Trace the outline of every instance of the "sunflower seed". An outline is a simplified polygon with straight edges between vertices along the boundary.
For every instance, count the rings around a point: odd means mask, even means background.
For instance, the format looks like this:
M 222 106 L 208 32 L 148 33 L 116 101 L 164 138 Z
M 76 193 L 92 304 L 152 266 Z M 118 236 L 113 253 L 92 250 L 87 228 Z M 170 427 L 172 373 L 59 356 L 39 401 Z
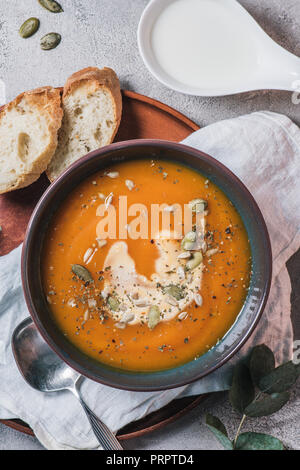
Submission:
M 141 308 L 146 307 L 151 305 L 152 304 L 148 301 L 150 300 L 144 299 L 136 299 L 138 300 L 134 300 L 134 303 L 136 307 L 140 307 Z
M 106 172 L 106 176 L 107 176 L 113 179 L 117 178 L 119 176 L 119 172 L 117 171 L 112 171 L 107 173 Z
M 201 295 L 199 294 L 194 294 L 194 300 L 196 304 L 197 305 L 201 307 L 203 304 L 203 299 Z
M 84 313 L 84 321 L 88 321 L 90 316 L 89 314 L 89 310 L 87 309 Z
M 104 247 L 107 243 L 107 240 L 102 240 L 98 238 L 96 240 L 98 244 L 99 249 L 100 248 Z
M 126 324 L 122 322 L 118 322 L 117 324 L 116 322 L 114 326 L 119 329 L 125 329 L 126 325 Z
M 35 34 L 39 27 L 40 23 L 40 21 L 36 18 L 32 17 L 28 19 L 20 26 L 19 33 L 22 38 L 28 38 Z
M 85 253 L 83 257 L 83 262 L 86 263 L 92 254 L 93 252 L 94 251 L 90 248 L 88 248 Z
M 113 193 L 111 192 L 105 199 L 105 207 L 106 209 L 110 206 L 113 199 Z
M 182 266 L 178 266 L 177 271 L 178 276 L 179 280 L 184 280 L 185 278 L 185 271 L 183 267 Z
M 191 257 L 191 253 L 188 251 L 186 251 L 182 253 L 177 256 L 177 259 L 187 259 Z
M 132 191 L 134 189 L 135 185 L 133 181 L 129 179 L 126 179 L 125 182 L 125 184 L 130 191 Z
M 125 313 L 122 317 L 122 322 L 127 323 L 128 323 L 134 320 L 135 319 L 135 315 L 133 313 L 129 312 Z
M 101 295 L 104 300 L 108 297 L 109 293 L 109 289 L 106 288 L 101 291 Z
M 207 256 L 209 257 L 215 255 L 217 252 L 218 254 L 219 249 L 217 248 L 212 248 L 214 249 L 207 250 L 206 255 Z
M 170 295 L 168 295 L 166 299 L 166 302 L 170 305 L 174 306 L 178 306 L 178 303 L 176 299 Z
M 63 12 L 63 10 L 61 6 L 57 1 L 53 0 L 38 0 L 41 6 L 48 10 L 49 11 L 54 13 L 58 13 Z
M 187 318 L 188 314 L 187 312 L 182 312 L 178 315 L 178 319 L 181 320 L 185 320 Z
M 53 49 L 57 47 L 61 41 L 61 35 L 57 33 L 51 32 L 42 37 L 40 41 L 41 48 L 44 50 L 49 50 Z

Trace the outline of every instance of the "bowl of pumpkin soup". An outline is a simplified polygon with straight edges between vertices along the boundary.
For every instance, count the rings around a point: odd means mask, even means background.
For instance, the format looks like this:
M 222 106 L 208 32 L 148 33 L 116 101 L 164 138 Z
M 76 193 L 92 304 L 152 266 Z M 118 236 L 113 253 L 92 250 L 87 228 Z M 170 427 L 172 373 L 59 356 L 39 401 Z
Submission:
M 214 371 L 234 355 L 252 333 L 262 313 L 268 296 L 271 279 L 271 249 L 267 230 L 261 212 L 248 190 L 232 172 L 209 155 L 181 144 L 155 140 L 138 140 L 116 143 L 90 153 L 71 166 L 49 187 L 37 205 L 28 226 L 22 254 L 22 274 L 25 297 L 31 315 L 42 336 L 58 355 L 73 368 L 93 380 L 121 389 L 146 391 L 173 388 L 192 382 Z

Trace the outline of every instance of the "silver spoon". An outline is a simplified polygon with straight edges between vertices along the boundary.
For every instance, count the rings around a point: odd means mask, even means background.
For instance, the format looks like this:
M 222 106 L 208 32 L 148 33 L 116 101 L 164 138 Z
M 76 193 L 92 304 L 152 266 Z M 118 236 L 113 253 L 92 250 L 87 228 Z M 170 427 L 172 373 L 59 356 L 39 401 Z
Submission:
M 63 390 L 68 390 L 76 396 L 83 407 L 89 420 L 96 437 L 102 446 L 104 450 L 124 450 L 115 435 L 109 429 L 90 409 L 82 399 L 79 386 L 83 377 L 64 363 L 52 350 L 41 337 L 33 323 L 30 317 L 22 322 L 15 330 L 12 337 L 12 347 L 14 356 L 19 369 L 24 378 L 28 384 L 37 390 L 43 392 L 55 392 Z

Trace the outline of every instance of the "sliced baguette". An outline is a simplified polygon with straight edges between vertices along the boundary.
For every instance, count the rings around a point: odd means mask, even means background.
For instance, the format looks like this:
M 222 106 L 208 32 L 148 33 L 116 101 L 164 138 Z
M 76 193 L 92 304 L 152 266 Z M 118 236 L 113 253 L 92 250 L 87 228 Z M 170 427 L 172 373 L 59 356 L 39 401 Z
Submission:
M 36 180 L 46 169 L 55 151 L 57 144 L 57 134 L 61 124 L 63 112 L 61 106 L 61 98 L 59 90 L 49 87 L 43 87 L 21 94 L 11 102 L 4 107 L 0 114 L 0 194 L 27 186 Z
M 93 67 L 89 67 L 73 74 L 67 81 L 63 93 L 63 108 L 64 114 L 62 126 L 59 132 L 59 137 L 57 149 L 49 165 L 46 173 L 51 182 L 54 180 L 71 164 L 91 151 L 110 144 L 113 140 L 120 124 L 122 109 L 122 100 L 119 81 L 117 76 L 113 70 L 109 68 L 100 69 Z

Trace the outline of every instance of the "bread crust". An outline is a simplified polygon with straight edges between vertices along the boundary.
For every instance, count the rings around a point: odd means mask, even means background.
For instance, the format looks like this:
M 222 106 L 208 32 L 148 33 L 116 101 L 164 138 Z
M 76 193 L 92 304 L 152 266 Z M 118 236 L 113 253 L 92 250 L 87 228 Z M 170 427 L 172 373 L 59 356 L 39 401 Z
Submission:
M 119 80 L 115 72 L 111 68 L 105 67 L 102 69 L 95 67 L 87 67 L 71 75 L 67 80 L 63 90 L 62 102 L 63 104 L 69 95 L 71 94 L 85 82 L 92 88 L 96 90 L 104 88 L 110 92 L 112 96 L 112 102 L 114 103 L 115 127 L 110 143 L 113 141 L 120 125 L 122 113 L 122 98 Z M 48 168 L 46 172 L 48 178 L 52 182 L 57 176 L 52 173 L 51 168 Z
M 58 131 L 61 125 L 63 114 L 61 103 L 61 94 L 59 90 L 49 86 L 47 86 L 24 92 L 19 95 L 12 101 L 3 107 L 3 108 L 0 112 L 0 127 L 5 114 L 15 107 L 17 107 L 24 98 L 27 104 L 37 110 L 42 114 L 46 114 L 49 134 L 50 134 L 50 140 L 48 145 L 45 149 L 34 161 L 31 166 L 30 171 L 16 175 L 16 180 L 12 183 L 0 186 L 0 194 L 8 192 L 25 187 L 37 180 L 46 169 L 57 147 L 58 135 Z

